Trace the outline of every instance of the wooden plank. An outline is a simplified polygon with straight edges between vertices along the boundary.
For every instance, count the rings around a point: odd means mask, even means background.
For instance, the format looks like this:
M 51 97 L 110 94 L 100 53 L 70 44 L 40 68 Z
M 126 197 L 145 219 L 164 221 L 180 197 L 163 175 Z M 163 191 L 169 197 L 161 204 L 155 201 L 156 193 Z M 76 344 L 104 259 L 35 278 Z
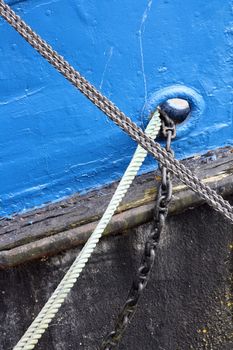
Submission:
M 0 266 L 3 268 L 56 253 L 84 243 L 92 232 L 108 203 L 118 183 L 91 192 L 83 196 L 74 196 L 68 199 L 21 215 L 17 215 L 10 219 L 3 218 L 0 222 Z M 152 214 L 157 184 L 160 178 L 159 172 L 141 175 L 137 177 L 117 213 L 104 234 L 114 234 L 132 228 L 148 221 L 152 218 Z M 222 196 L 227 196 L 233 193 L 233 148 L 228 147 L 212 151 L 202 156 L 197 156 L 183 161 L 195 174 L 211 187 L 216 189 Z M 170 215 L 204 203 L 199 197 L 174 178 L 174 194 L 170 209 Z

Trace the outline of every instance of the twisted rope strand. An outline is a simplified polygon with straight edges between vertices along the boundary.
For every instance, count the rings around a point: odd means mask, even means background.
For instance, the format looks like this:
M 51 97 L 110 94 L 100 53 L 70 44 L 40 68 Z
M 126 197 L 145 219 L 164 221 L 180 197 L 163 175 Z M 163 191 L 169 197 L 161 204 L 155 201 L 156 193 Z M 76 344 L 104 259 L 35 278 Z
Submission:
M 139 146 L 138 146 L 135 153 L 120 182 L 109 204 L 97 226 L 81 251 L 58 286 L 33 322 L 14 348 L 14 350 L 32 350 L 48 327 L 50 323 L 55 316 L 73 286 L 90 258 L 104 231 L 122 200 L 141 166 L 147 154 L 145 150 Z M 156 112 L 149 123 L 145 131 L 150 137 L 155 138 L 159 132 L 161 124 L 158 111 Z
M 143 148 L 150 153 L 164 166 L 172 173 L 176 175 L 180 180 L 195 192 L 216 210 L 233 222 L 233 209 L 230 204 L 209 187 L 202 183 L 191 171 L 178 161 L 157 143 L 149 137 L 134 123 L 109 100 L 104 96 L 100 92 L 75 70 L 72 66 L 38 35 L 2 0 L 0 0 L 0 15 L 35 49 L 68 80 L 76 87 L 91 101 L 134 140 Z M 70 290 L 73 286 L 89 258 L 101 235 L 98 233 L 97 237 L 88 239 L 89 245 L 86 245 L 71 267 L 66 275 L 57 288 L 36 319 L 29 328 L 25 335 L 16 346 L 13 350 L 26 350 L 33 349 L 40 338 L 59 309 Z M 99 224 L 98 229 L 104 230 L 103 220 L 107 217 L 104 215 Z M 123 198 L 124 193 L 120 191 L 119 198 Z

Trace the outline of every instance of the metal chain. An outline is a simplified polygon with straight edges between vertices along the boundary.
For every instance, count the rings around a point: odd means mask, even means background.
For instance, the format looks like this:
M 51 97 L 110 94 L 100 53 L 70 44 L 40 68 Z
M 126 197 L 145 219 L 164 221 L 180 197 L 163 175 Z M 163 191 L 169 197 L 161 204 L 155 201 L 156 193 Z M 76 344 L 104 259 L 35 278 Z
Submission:
M 145 133 L 122 112 L 108 99 L 104 96 L 92 85 L 62 57 L 49 45 L 43 40 L 2 0 L 0 0 L 0 15 L 35 49 L 68 80 L 76 87 L 91 101 L 134 140 L 150 153 L 165 167 L 172 173 L 178 177 L 182 182 L 195 192 L 210 205 L 225 216 L 233 223 L 233 209 L 229 203 L 208 186 L 204 184 L 186 167 L 177 160 L 156 142 L 148 137 Z
M 161 177 L 161 182 L 159 186 L 154 213 L 154 223 L 152 231 L 146 241 L 143 254 L 140 265 L 138 269 L 137 274 L 132 284 L 127 300 L 124 305 L 122 310 L 119 315 L 113 331 L 109 333 L 107 337 L 103 341 L 99 349 L 100 350 L 112 350 L 117 348 L 129 323 L 135 313 L 139 299 L 143 292 L 149 280 L 152 268 L 154 264 L 156 251 L 161 234 L 164 228 L 165 222 L 168 212 L 168 206 L 172 197 L 172 185 L 170 173 L 164 166 L 160 165 Z M 176 130 L 174 122 L 169 118 L 165 112 L 160 111 L 162 122 L 162 131 L 163 135 L 166 139 L 166 148 L 167 152 L 173 155 L 173 152 L 171 148 L 171 141 L 176 135 Z

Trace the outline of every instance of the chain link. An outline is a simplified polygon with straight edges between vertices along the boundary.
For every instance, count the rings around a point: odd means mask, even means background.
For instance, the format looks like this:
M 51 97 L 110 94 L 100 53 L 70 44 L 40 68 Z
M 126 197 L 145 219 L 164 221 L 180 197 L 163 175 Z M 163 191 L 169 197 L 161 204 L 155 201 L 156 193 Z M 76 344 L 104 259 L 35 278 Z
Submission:
M 149 280 L 152 268 L 154 264 L 156 249 L 162 232 L 164 228 L 165 222 L 168 212 L 168 206 L 172 196 L 172 185 L 170 173 L 164 166 L 160 165 L 161 177 L 161 182 L 158 188 L 157 196 L 154 213 L 153 228 L 149 236 L 146 241 L 143 254 L 140 265 L 138 269 L 137 274 L 133 282 L 127 299 L 119 316 L 115 325 L 115 329 L 105 338 L 100 347 L 99 350 L 111 350 L 116 349 L 120 342 L 126 329 L 136 310 L 139 299 Z M 168 117 L 166 113 L 160 110 L 160 114 L 162 121 L 162 132 L 166 140 L 166 149 L 168 153 L 173 154 L 171 147 L 171 140 L 176 136 L 176 130 L 174 122 Z

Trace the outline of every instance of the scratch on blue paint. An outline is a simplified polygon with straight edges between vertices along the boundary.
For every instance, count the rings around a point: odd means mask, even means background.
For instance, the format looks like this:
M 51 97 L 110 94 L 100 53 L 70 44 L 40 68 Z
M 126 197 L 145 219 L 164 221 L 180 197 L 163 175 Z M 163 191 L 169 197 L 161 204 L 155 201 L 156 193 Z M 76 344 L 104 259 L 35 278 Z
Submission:
M 40 92 L 45 88 L 42 87 L 40 88 L 29 91 L 26 91 L 26 92 L 18 96 L 14 96 L 13 98 L 9 98 L 4 101 L 5 100 L 0 101 L 0 106 L 7 105 L 11 103 L 18 102 L 24 99 L 34 95 Z
M 217 147 L 233 144 L 233 92 L 232 79 L 233 57 L 233 22 L 232 1 L 177 0 L 173 1 L 157 0 L 101 1 L 101 7 L 99 0 L 75 0 L 21 1 L 7 1 L 30 25 L 87 78 L 137 123 L 141 126 L 147 122 L 149 113 L 164 93 L 185 86 L 186 91 L 193 91 L 193 98 L 199 97 L 205 107 L 193 112 L 185 127 L 181 126 L 174 148 L 178 158 L 188 157 Z M 76 193 L 82 193 L 109 183 L 120 178 L 136 146 L 131 140 L 78 92 L 46 62 L 7 24 L 0 19 L 0 113 L 1 117 L 0 144 L 0 215 L 4 216 L 38 207 Z M 156 164 L 149 156 L 141 172 L 151 171 Z
M 149 0 L 147 4 L 146 8 L 143 13 L 140 26 L 139 33 L 139 42 L 140 48 L 141 64 L 141 68 L 143 77 L 144 93 L 145 97 L 144 98 L 144 104 L 141 112 L 141 116 L 143 114 L 145 106 L 146 106 L 148 97 L 147 86 L 147 81 L 145 71 L 144 57 L 143 44 L 143 36 L 145 28 L 146 21 L 149 13 L 150 12 L 153 1 L 151 0 Z
M 114 47 L 111 47 L 109 51 L 108 56 L 104 69 L 101 79 L 100 85 L 99 88 L 102 89 L 103 85 L 106 72 L 111 59 L 113 54 Z

